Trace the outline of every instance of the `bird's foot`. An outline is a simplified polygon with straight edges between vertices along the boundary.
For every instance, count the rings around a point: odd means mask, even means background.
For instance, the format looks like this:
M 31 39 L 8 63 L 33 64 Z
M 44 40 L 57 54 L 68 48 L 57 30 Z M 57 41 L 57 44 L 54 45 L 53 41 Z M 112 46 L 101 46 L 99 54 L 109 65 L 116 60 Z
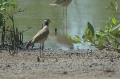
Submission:
M 38 56 L 37 58 L 37 62 L 42 62 L 40 61 L 44 62 L 44 58 Z

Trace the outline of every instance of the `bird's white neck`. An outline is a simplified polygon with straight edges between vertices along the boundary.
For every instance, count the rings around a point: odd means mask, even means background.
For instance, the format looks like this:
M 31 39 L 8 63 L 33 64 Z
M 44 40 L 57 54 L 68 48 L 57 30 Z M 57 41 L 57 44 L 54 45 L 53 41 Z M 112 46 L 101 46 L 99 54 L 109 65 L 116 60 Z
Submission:
M 42 28 L 48 30 L 49 30 L 49 25 L 48 27 L 47 25 Z

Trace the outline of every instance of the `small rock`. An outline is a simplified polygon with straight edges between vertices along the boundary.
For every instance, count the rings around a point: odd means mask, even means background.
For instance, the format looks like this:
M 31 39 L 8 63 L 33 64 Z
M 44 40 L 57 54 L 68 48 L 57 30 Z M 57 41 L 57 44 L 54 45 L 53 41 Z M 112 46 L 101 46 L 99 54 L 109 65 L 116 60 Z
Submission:
M 58 59 L 56 57 L 56 62 L 58 62 Z
M 113 58 L 109 59 L 112 61 L 110 62 L 114 62 Z
M 103 71 L 105 72 L 115 72 L 115 71 L 110 69 L 106 69 L 106 70 Z
M 40 62 L 40 58 L 38 56 L 37 58 L 37 62 Z
M 88 66 L 91 68 L 92 66 L 93 65 Z
M 68 74 L 68 72 L 66 71 L 64 71 L 63 74 Z
M 9 63 L 7 66 L 6 64 L 6 67 L 10 67 Z

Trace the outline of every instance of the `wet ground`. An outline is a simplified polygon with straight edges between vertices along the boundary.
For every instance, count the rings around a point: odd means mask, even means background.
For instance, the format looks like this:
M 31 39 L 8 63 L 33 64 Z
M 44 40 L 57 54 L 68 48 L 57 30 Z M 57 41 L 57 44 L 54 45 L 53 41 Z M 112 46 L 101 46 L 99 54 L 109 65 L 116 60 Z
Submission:
M 0 79 L 57 79 L 55 78 L 60 79 L 119 79 L 120 77 L 120 54 L 116 52 L 103 51 L 93 50 L 94 51 L 88 50 L 76 50 L 62 51 L 64 50 L 55 51 L 45 50 L 44 53 L 44 57 L 40 58 L 40 62 L 37 61 L 37 57 L 39 56 L 39 51 L 23 51 L 19 53 L 14 55 L 14 56 L 5 51 L 1 51 L 5 53 L 0 53 Z

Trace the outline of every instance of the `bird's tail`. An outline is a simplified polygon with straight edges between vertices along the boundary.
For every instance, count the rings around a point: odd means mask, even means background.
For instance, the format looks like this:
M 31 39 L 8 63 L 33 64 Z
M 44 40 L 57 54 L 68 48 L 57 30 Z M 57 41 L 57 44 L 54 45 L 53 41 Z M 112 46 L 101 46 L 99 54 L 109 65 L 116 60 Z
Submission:
M 51 3 L 47 6 L 57 6 L 57 4 Z

